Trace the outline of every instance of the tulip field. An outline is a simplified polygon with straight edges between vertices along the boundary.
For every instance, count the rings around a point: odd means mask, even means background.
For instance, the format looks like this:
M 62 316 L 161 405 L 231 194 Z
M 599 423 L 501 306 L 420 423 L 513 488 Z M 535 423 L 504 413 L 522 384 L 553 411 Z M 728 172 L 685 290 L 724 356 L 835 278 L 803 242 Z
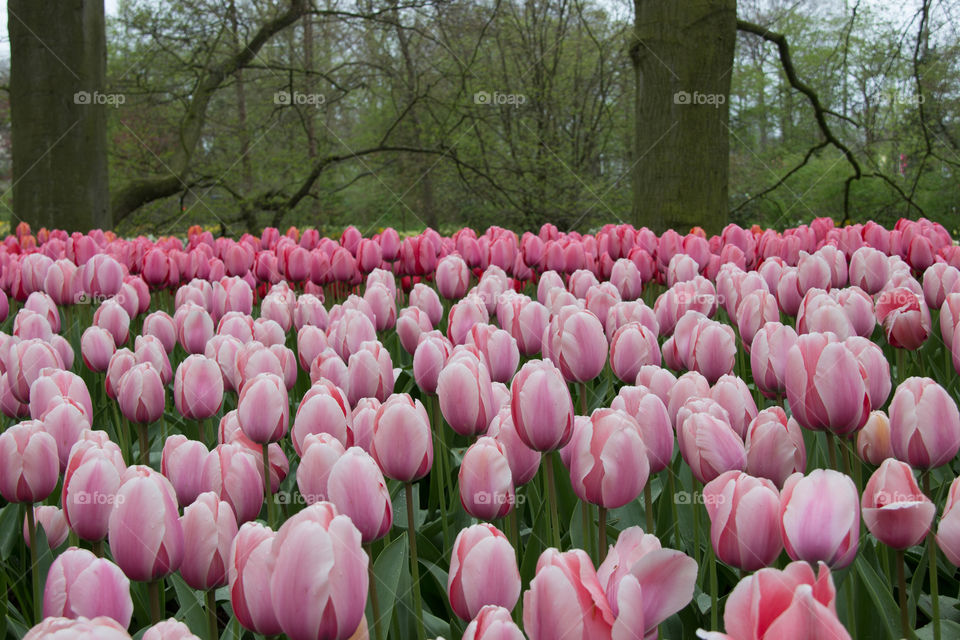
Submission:
M 0 244 L 0 495 L 0 582 L 6 595 L 0 638 L 175 640 L 199 638 L 558 640 L 960 638 L 960 412 L 960 249 L 944 226 L 923 219 L 845 226 L 820 218 L 784 231 L 729 225 L 717 236 L 611 225 L 583 234 L 549 226 L 520 234 L 507 230 L 365 234 L 349 226 L 338 239 L 295 228 L 227 239 L 195 226 L 184 237 L 124 238 L 100 230 L 85 234 L 20 226 Z

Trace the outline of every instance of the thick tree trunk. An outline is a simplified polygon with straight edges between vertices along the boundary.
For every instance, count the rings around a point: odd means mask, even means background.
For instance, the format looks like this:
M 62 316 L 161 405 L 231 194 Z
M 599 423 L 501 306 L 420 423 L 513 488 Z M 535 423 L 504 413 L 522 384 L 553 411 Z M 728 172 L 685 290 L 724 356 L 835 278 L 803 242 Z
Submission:
M 11 108 L 14 226 L 21 218 L 33 226 L 85 231 L 96 227 L 107 228 L 112 226 L 109 203 L 106 130 L 107 110 L 117 103 L 119 97 L 105 94 L 106 47 L 103 0 L 58 0 L 54 2 L 38 2 L 34 0 L 8 0 L 8 26 L 11 44 L 10 102 Z
M 630 50 L 636 85 L 632 181 L 634 219 L 638 225 L 646 225 L 659 232 L 671 227 L 683 233 L 699 225 L 709 232 L 718 232 L 726 223 L 728 207 L 729 132 L 728 123 L 730 86 L 736 35 L 736 0 L 634 0 L 635 14 L 634 37 Z

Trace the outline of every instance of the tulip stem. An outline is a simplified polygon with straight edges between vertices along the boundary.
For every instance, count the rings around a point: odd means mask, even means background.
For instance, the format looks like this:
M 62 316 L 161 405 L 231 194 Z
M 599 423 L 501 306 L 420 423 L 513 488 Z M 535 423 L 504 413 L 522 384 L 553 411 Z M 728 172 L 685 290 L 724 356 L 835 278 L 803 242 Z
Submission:
M 206 591 L 206 602 L 208 629 L 210 640 L 218 640 L 219 636 L 215 589 L 210 589 Z
M 554 478 L 553 459 L 548 453 L 544 462 L 545 481 L 547 485 L 547 489 L 551 520 L 551 527 L 553 531 L 554 545 L 559 551 L 561 547 L 561 540 L 559 524 L 556 489 Z
M 149 448 L 148 425 L 144 424 L 137 424 L 138 436 L 139 436 L 140 456 L 140 462 L 142 465 L 149 466 Z
M 699 484 L 695 478 L 693 481 L 693 489 L 691 502 L 693 521 L 693 534 L 692 545 L 693 557 L 699 568 L 700 564 L 700 510 L 698 503 L 698 493 Z
M 599 535 L 598 542 L 598 564 L 604 561 L 607 549 L 607 533 L 606 529 L 607 519 L 607 510 L 604 506 L 599 506 L 598 531 Z
M 508 534 L 511 538 L 511 542 L 514 546 L 515 552 L 519 554 L 520 546 L 520 542 L 518 522 L 519 517 L 517 511 L 519 508 L 519 502 L 516 507 L 508 513 L 507 518 L 509 522 L 509 528 L 510 530 Z
M 937 559 L 937 547 L 933 528 L 932 525 L 927 535 L 932 609 L 932 618 L 934 640 L 940 640 L 941 635 L 938 576 Z M 930 474 L 929 470 L 924 470 L 922 474 L 923 491 L 928 497 L 932 495 L 930 488 Z
M 437 466 L 440 514 L 444 545 L 443 551 L 445 555 L 449 544 L 447 514 L 448 503 L 446 486 L 447 478 L 446 472 L 447 456 L 443 421 L 439 406 L 439 400 L 437 395 L 428 396 L 430 400 L 431 416 L 434 423 L 434 436 L 436 440 L 435 449 L 435 458 L 438 462 Z
M 275 508 L 270 479 L 269 444 L 264 442 L 262 445 L 263 468 L 264 488 L 264 498 L 267 508 L 268 523 L 271 528 L 276 530 L 276 521 Z
M 672 519 L 671 528 L 674 532 L 674 543 L 678 548 L 682 546 L 682 541 L 680 531 L 678 514 L 676 486 L 673 469 L 668 466 L 666 470 L 667 471 L 669 496 L 671 496 L 671 503 Z
M 423 625 L 423 619 L 421 595 L 419 580 L 419 572 L 414 517 L 413 494 L 413 484 L 408 482 L 405 486 L 405 493 L 407 513 L 408 539 L 410 550 L 411 574 L 412 588 L 416 621 L 417 636 L 419 640 L 425 640 L 425 633 Z
M 120 415 L 117 403 L 114 401 L 108 401 L 111 405 L 118 431 L 120 440 L 121 451 L 127 464 L 131 464 L 133 459 L 132 448 L 132 444 L 130 434 L 129 422 Z
M 905 356 L 906 350 L 904 349 L 895 347 L 897 373 L 897 377 L 901 383 L 906 379 L 905 370 Z
M 718 620 L 719 616 L 718 607 L 718 588 L 717 563 L 716 555 L 713 548 L 713 543 L 708 545 L 710 580 L 711 612 L 711 629 L 718 629 Z
M 42 619 L 42 596 L 40 586 L 40 577 L 38 573 L 38 555 L 36 535 L 36 523 L 33 503 L 26 503 L 27 515 L 28 534 L 30 546 L 32 590 L 33 594 L 33 603 L 35 623 L 39 623 Z
M 148 582 L 148 590 L 151 624 L 158 624 L 161 620 L 160 593 L 160 580 L 155 580 Z
M 376 577 L 374 569 L 374 560 L 371 546 L 367 543 L 366 550 L 369 558 L 368 567 L 369 589 L 371 608 L 373 632 L 374 640 L 382 640 L 380 625 L 380 614 L 378 597 L 376 583 Z
M 200 419 L 198 422 L 198 438 L 200 442 L 207 446 L 206 433 L 206 419 Z
M 585 416 L 588 415 L 587 402 L 587 391 L 585 382 L 581 381 L 579 384 L 580 398 L 580 414 Z
M 652 489 L 648 480 L 644 487 L 644 497 L 647 534 L 648 533 L 654 534 L 654 526 L 652 502 Z
M 907 601 L 907 597 L 905 573 L 905 562 L 904 551 L 901 549 L 896 550 L 898 587 L 901 618 L 901 625 L 904 638 L 911 640 L 913 637 L 913 632 L 910 625 L 909 618 L 910 619 Z
M 92 550 L 95 555 L 102 558 L 103 556 L 103 539 L 97 540 L 92 542 Z
M 826 431 L 827 451 L 830 469 L 834 470 L 838 470 L 838 467 L 836 457 L 836 448 L 834 440 L 835 440 L 833 433 L 829 431 Z

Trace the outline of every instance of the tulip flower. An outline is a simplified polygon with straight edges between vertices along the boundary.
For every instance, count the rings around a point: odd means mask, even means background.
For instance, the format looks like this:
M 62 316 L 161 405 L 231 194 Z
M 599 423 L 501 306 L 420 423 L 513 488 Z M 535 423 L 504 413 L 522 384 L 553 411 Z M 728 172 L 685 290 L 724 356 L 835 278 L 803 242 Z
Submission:
M 750 355 L 751 368 L 754 380 L 761 392 L 767 397 L 776 397 L 785 391 L 785 377 L 787 365 L 787 356 L 791 347 L 797 343 L 798 337 L 796 331 L 788 325 L 783 325 L 778 322 L 768 322 L 756 333 L 751 344 Z
M 458 351 L 448 361 L 438 376 L 437 393 L 441 412 L 449 425 L 456 432 L 465 436 L 483 435 L 495 413 L 493 402 L 491 381 L 486 365 L 468 351 Z
M 201 484 L 203 491 L 212 491 L 231 506 L 239 522 L 244 523 L 257 517 L 264 502 L 265 483 L 257 467 L 257 456 L 248 448 L 241 444 L 235 443 L 218 445 L 205 459 L 201 473 Z
M 891 439 L 890 420 L 883 411 L 872 411 L 863 428 L 858 432 L 856 444 L 857 452 L 861 459 L 878 467 L 885 459 L 894 457 Z
M 276 534 L 271 546 L 275 562 L 269 581 L 269 593 L 280 628 L 292 640 L 348 639 L 354 633 L 363 618 L 368 588 L 368 557 L 362 550 L 360 533 L 347 516 L 338 514 L 332 504 L 320 502 L 308 507 L 286 521 Z
M 438 261 L 435 276 L 438 292 L 447 300 L 458 300 L 463 297 L 467 290 L 470 279 L 470 273 L 468 265 L 459 255 L 451 254 Z
M 207 342 L 214 336 L 214 322 L 209 313 L 202 307 L 192 304 L 188 304 L 178 309 L 174 316 L 174 320 L 177 330 L 177 340 L 188 353 L 194 354 L 203 353 Z
M 189 506 L 203 490 L 202 477 L 202 469 L 209 452 L 204 443 L 194 440 L 190 440 L 182 434 L 175 434 L 168 437 L 163 446 L 161 457 L 161 472 L 173 484 L 180 507 Z
M 504 446 L 492 438 L 484 436 L 480 438 L 468 448 L 461 463 L 458 477 L 461 503 L 467 513 L 481 520 L 491 520 L 504 517 L 513 507 L 515 500 L 515 492 L 509 463 Z
M 753 571 L 772 564 L 783 548 L 779 526 L 780 496 L 774 484 L 766 478 L 755 478 L 739 471 L 729 471 L 720 475 L 705 486 L 703 491 L 704 501 L 711 523 L 711 542 L 717 557 L 724 563 L 746 571 Z
M 581 499 L 606 509 L 618 508 L 637 498 L 646 484 L 649 473 L 649 463 L 639 424 L 626 412 L 613 409 L 599 409 L 594 411 L 584 426 L 576 431 L 569 444 L 571 448 L 570 474 L 574 492 Z M 601 548 L 605 547 L 605 528 L 601 527 Z
M 621 326 L 614 334 L 610 343 L 610 364 L 615 375 L 622 381 L 631 382 L 635 380 L 642 366 L 647 365 L 661 366 L 661 356 L 656 334 L 639 322 L 631 322 Z
M 824 562 L 833 568 L 843 568 L 849 565 L 856 555 L 859 538 L 860 513 L 857 489 L 851 478 L 834 470 L 816 469 L 806 476 L 796 473 L 787 478 L 781 493 L 781 535 L 786 550 L 791 559 L 812 562 Z
M 413 355 L 413 370 L 414 378 L 419 388 L 425 393 L 436 393 L 440 373 L 443 369 L 453 348 L 452 344 L 438 331 L 430 331 L 422 334 Z
M 130 636 L 118 622 L 106 616 L 100 616 L 91 620 L 84 617 L 73 619 L 62 617 L 53 617 L 45 618 L 24 636 L 24 640 L 129 640 Z
M 119 449 L 115 444 L 106 442 L 100 443 L 90 439 L 80 439 L 72 449 L 64 476 L 61 499 L 65 517 L 70 527 L 81 539 L 97 543 L 107 536 L 109 520 L 119 487 L 127 469 Z M 94 433 L 87 430 L 86 434 Z
M 396 331 L 403 349 L 413 356 L 419 343 L 419 339 L 422 334 L 432 331 L 433 327 L 426 313 L 417 307 L 408 307 L 401 310 L 396 325 Z
M 197 636 L 192 633 L 187 625 L 173 618 L 170 618 L 149 627 L 142 636 L 141 640 L 200 640 Z
M 117 398 L 121 411 L 126 418 L 132 422 L 143 425 L 155 422 L 161 418 L 165 403 L 164 387 L 158 370 L 148 362 L 136 364 L 123 374 L 117 394 Z
M 183 531 L 185 551 L 180 569 L 184 581 L 192 588 L 200 590 L 209 590 L 227 585 L 227 566 L 229 561 L 231 545 L 238 532 L 237 521 L 233 510 L 227 502 L 220 500 L 214 492 L 206 492 L 199 495 L 195 501 L 185 508 L 181 521 Z
M 352 412 L 345 393 L 332 382 L 321 379 L 312 386 L 304 395 L 297 409 L 292 430 L 292 436 L 294 447 L 298 455 L 303 455 L 306 437 L 312 434 L 327 433 L 335 437 L 344 447 L 352 446 L 351 433 Z
M 702 483 L 706 484 L 726 471 L 744 469 L 747 461 L 743 441 L 727 422 L 722 419 L 703 411 L 698 411 L 692 413 L 677 425 L 677 439 L 679 448 L 684 460 L 690 467 L 694 477 Z
M 487 605 L 482 608 L 466 628 L 462 640 L 524 640 L 525 637 L 518 626 L 513 622 L 509 610 L 495 605 Z
M 871 533 L 881 542 L 895 549 L 904 549 L 920 543 L 929 531 L 936 509 L 934 504 L 921 491 L 909 465 L 888 457 L 871 476 L 864 489 L 861 504 L 864 522 Z
M 610 637 L 614 621 L 614 613 L 609 604 L 592 563 L 584 551 L 577 549 L 562 553 L 553 547 L 543 552 L 538 561 L 535 575 L 523 597 L 523 615 L 524 629 L 530 640 L 554 640 L 558 638 L 567 638 L 571 640 L 587 640 Z
M 57 350 L 50 344 L 39 339 L 32 339 L 18 342 L 10 346 L 4 363 L 12 394 L 20 403 L 27 404 L 30 400 L 30 390 L 33 383 L 41 376 L 41 372 L 48 367 L 62 369 L 64 363 Z
M 954 401 L 946 390 L 930 378 L 912 377 L 902 382 L 897 388 L 889 406 L 890 434 L 893 452 L 896 458 L 915 468 L 925 470 L 941 466 L 951 461 L 960 449 L 960 414 Z
M 572 432 L 574 411 L 570 394 L 560 370 L 549 361 L 539 361 L 535 360 L 524 364 L 515 376 L 511 384 L 511 412 L 518 435 L 523 443 L 532 449 L 543 452 L 561 448 L 569 442 Z
M 258 523 L 248 522 L 240 527 L 231 545 L 227 570 L 231 605 L 235 615 L 242 626 L 252 631 L 265 635 L 276 635 L 283 632 L 275 611 L 271 585 L 271 579 L 277 559 L 273 551 L 273 543 L 277 535 L 273 530 Z M 316 575 L 320 573 L 311 570 L 310 575 Z M 312 607 L 310 611 L 319 611 Z
M 146 316 L 143 321 L 141 334 L 146 335 L 150 335 L 154 336 L 160 340 L 168 354 L 172 352 L 177 341 L 177 337 L 176 326 L 172 317 L 164 311 L 158 310 Z
M 279 440 L 286 434 L 289 420 L 289 402 L 286 388 L 282 379 L 272 373 L 262 373 L 245 382 L 238 399 L 237 414 L 240 426 L 246 436 L 256 443 L 265 445 Z
M 508 383 L 512 378 L 519 362 L 520 355 L 516 340 L 507 332 L 488 324 L 476 324 L 467 335 L 466 344 L 475 346 L 483 357 L 483 361 L 489 371 L 491 379 L 495 382 Z
M 830 570 L 821 561 L 816 575 L 808 562 L 792 562 L 783 571 L 773 568 L 765 568 L 739 582 L 728 598 L 724 613 L 724 621 L 727 633 L 697 631 L 697 635 L 704 640 L 773 640 L 781 638 L 829 638 L 839 640 L 850 640 L 851 636 L 837 618 L 835 598 L 836 592 Z
M 374 397 L 382 402 L 392 393 L 394 386 L 394 371 L 390 354 L 379 341 L 371 341 L 362 344 L 359 349 L 350 356 L 347 368 L 347 381 L 348 399 L 352 405 L 365 397 Z
M 542 304 L 527 297 L 509 292 L 505 292 L 498 303 L 497 312 L 498 325 L 512 335 L 516 340 L 520 353 L 526 356 L 534 356 L 541 351 L 544 331 L 549 323 L 550 317 L 549 310 Z
M 111 618 L 124 628 L 129 626 L 133 611 L 133 604 L 130 592 L 130 582 L 117 565 L 86 550 L 71 547 L 54 559 L 49 569 L 43 596 L 43 614 L 45 618 L 57 617 L 74 618 L 96 618 L 102 615 Z
M 81 337 L 81 353 L 85 364 L 91 371 L 100 372 L 105 372 L 116 349 L 112 335 L 106 329 L 96 326 L 91 326 L 84 331 Z
M 541 457 L 541 453 L 529 448 L 520 438 L 513 422 L 510 406 L 503 406 L 492 421 L 486 435 L 495 439 L 501 446 L 507 458 L 513 481 L 514 487 L 519 487 L 531 481 L 539 468 Z
M 213 416 L 219 411 L 222 404 L 224 387 L 222 374 L 217 361 L 198 354 L 188 356 L 178 367 L 174 380 L 174 399 L 177 410 L 185 417 L 196 420 L 204 420 Z
M 804 472 L 806 468 L 806 450 L 800 426 L 793 418 L 788 419 L 782 407 L 772 407 L 759 412 L 747 427 L 745 440 L 746 458 L 746 471 L 753 476 L 770 480 L 778 487 L 782 487 L 786 479 L 795 472 Z
M 593 313 L 574 306 L 566 306 L 551 321 L 544 334 L 545 352 L 558 367 L 566 380 L 570 382 L 584 382 L 595 378 L 602 370 L 606 362 L 608 346 L 603 327 L 599 320 Z
M 49 547 L 52 551 L 57 549 L 67 539 L 70 530 L 63 511 L 56 506 L 44 505 L 37 505 L 33 507 L 35 524 L 42 528 Z M 23 524 L 23 534 L 25 542 L 30 546 L 29 517 L 25 517 Z
M 370 452 L 386 476 L 402 482 L 410 483 L 426 475 L 432 466 L 434 452 L 429 417 L 421 402 L 412 398 L 407 394 L 394 394 L 378 409 L 374 423 L 374 433 Z
M 375 460 L 365 451 L 358 447 L 351 447 L 338 458 L 330 469 L 326 482 L 326 492 L 329 497 L 329 501 L 336 505 L 339 512 L 349 517 L 360 532 L 364 545 L 379 539 L 388 533 L 393 521 L 393 513 L 390 495 L 383 476 Z M 318 446 L 313 446 L 307 450 L 308 454 Z
M 918 349 L 930 334 L 931 324 L 929 309 L 922 296 L 903 286 L 882 291 L 877 298 L 876 307 L 877 322 L 882 325 L 888 342 L 895 347 L 913 350 Z
M 515 550 L 504 534 L 491 524 L 482 523 L 463 529 L 457 536 L 452 547 L 450 570 L 448 575 L 447 592 L 454 613 L 463 620 L 473 620 L 488 606 L 499 606 L 511 611 L 518 601 L 521 590 L 521 583 Z
M 0 435 L 0 493 L 9 502 L 24 502 L 30 504 L 43 501 L 52 493 L 58 482 L 59 466 L 56 440 L 35 421 L 27 421 L 10 427 Z
M 960 566 L 960 509 L 956 509 L 960 495 L 960 479 L 955 478 L 950 486 L 945 504 L 937 530 L 936 541 L 939 547 L 950 563 L 956 566 Z
M 635 419 L 640 435 L 645 447 L 651 474 L 661 471 L 667 467 L 672 459 L 675 438 L 670 417 L 662 400 L 645 386 L 623 386 L 611 403 L 610 408 L 624 411 Z

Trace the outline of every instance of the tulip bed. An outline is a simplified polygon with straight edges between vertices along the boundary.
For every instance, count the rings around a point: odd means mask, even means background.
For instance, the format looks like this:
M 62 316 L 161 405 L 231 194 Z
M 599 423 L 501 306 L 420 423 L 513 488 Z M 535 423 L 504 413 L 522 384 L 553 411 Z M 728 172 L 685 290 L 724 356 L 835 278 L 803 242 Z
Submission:
M 592 234 L 562 233 L 550 225 L 521 236 L 502 228 L 400 237 L 392 228 L 368 238 L 351 226 L 336 240 L 293 228 L 232 240 L 195 227 L 184 237 L 122 239 L 109 232 L 32 231 L 24 223 L 0 245 L 0 405 L 5 419 L 0 441 L 0 582 L 7 596 L 0 638 L 207 639 L 244 637 L 515 640 L 939 638 L 960 638 L 960 479 L 960 417 L 955 400 L 960 359 L 960 250 L 943 227 L 925 220 L 837 227 L 827 218 L 781 232 L 729 225 L 719 236 L 609 225 Z

